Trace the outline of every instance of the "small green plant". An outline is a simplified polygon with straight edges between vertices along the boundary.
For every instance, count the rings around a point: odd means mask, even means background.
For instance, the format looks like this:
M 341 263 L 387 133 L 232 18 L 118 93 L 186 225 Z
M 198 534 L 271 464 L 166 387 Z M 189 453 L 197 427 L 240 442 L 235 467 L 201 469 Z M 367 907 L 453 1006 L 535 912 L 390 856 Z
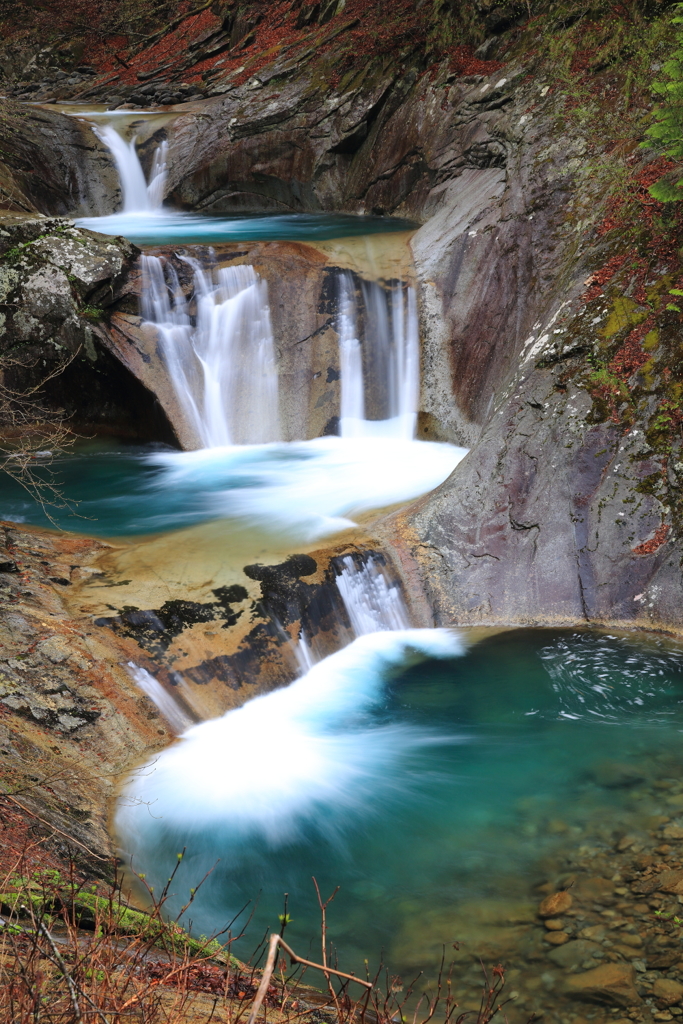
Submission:
M 102 308 L 90 305 L 85 305 L 80 308 L 80 314 L 87 319 L 94 321 L 100 321 L 104 316 L 104 311 Z
M 683 926 L 683 919 L 672 913 L 668 913 L 661 910 L 655 910 L 654 913 L 657 917 L 670 922 L 676 926 L 679 927 Z
M 647 138 L 641 145 L 645 147 L 654 147 L 662 151 L 663 155 L 678 162 L 683 161 L 683 29 L 676 28 L 676 47 L 670 59 L 665 62 L 662 69 L 668 80 L 653 83 L 652 90 L 663 99 L 653 112 L 654 123 L 644 132 Z M 678 200 L 683 197 L 683 177 L 673 182 L 666 176 L 651 185 L 648 190 L 654 198 L 662 202 L 670 202 Z M 674 6 L 675 15 L 671 22 L 677 26 L 683 25 L 683 3 L 679 3 Z

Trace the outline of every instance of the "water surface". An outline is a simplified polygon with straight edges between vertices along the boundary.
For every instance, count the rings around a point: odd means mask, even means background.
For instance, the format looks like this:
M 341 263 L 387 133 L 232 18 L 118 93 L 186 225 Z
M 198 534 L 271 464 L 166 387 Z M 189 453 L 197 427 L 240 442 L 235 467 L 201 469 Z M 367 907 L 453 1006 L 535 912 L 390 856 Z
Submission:
M 303 952 L 315 947 L 319 924 L 312 875 L 327 895 L 339 884 L 329 929 L 343 968 L 363 971 L 363 958 L 384 952 L 392 972 L 433 968 L 441 943 L 470 942 L 474 918 L 517 901 L 531 901 L 534 884 L 560 876 L 567 853 L 586 841 L 611 851 L 616 833 L 649 828 L 652 815 L 662 810 L 644 786 L 661 775 L 681 773 L 683 717 L 683 651 L 661 640 L 564 630 L 513 630 L 495 635 L 471 647 L 434 630 L 372 634 L 361 638 L 362 656 L 354 662 L 348 648 L 318 664 L 307 679 L 196 729 L 131 782 L 118 814 L 125 853 L 153 884 L 162 885 L 182 848 L 188 849 L 175 884 L 178 904 L 207 870 L 211 872 L 192 908 L 194 927 L 202 932 L 220 930 L 245 902 L 256 906 L 249 939 L 239 945 L 243 954 L 265 928 L 277 928 L 285 891 L 288 895 L 290 943 Z M 424 650 L 421 663 L 410 666 L 410 643 Z M 614 785 L 615 772 L 627 779 Z
M 414 230 L 418 227 L 416 223 L 405 219 L 367 215 L 333 214 L 327 213 L 237 214 L 220 216 L 189 213 L 163 208 L 158 210 L 135 213 L 117 213 L 109 216 L 80 218 L 76 222 L 77 226 L 105 234 L 125 237 L 140 246 L 153 246 L 173 244 L 214 244 L 263 240 L 308 242 Z

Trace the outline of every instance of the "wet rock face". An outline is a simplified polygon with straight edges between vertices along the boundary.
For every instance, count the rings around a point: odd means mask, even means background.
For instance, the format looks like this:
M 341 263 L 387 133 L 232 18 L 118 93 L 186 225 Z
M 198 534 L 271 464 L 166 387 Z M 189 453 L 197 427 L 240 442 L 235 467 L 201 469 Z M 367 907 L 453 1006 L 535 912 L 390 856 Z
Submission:
M 0 104 L 0 144 L 2 151 L 0 162 L 0 209 L 41 213 L 53 216 L 80 216 L 111 212 L 119 193 L 118 177 L 111 156 L 88 127 L 75 119 L 48 109 L 34 108 L 4 100 Z
M 107 309 L 125 302 L 130 291 L 129 270 L 137 251 L 129 243 L 75 228 L 70 221 L 10 214 L 0 219 L 0 357 L 5 388 L 24 395 L 39 387 L 40 392 L 36 405 L 31 407 L 32 419 L 60 420 L 69 416 L 72 423 L 117 427 L 123 431 L 173 440 L 172 431 L 154 400 L 107 350 Z M 3 427 L 22 424 L 22 417 L 11 401 L 5 403 L 0 415 Z
M 170 741 L 169 729 L 154 706 L 135 686 L 123 667 L 130 654 L 126 647 L 74 619 L 64 603 L 64 596 L 78 580 L 101 572 L 92 564 L 107 546 L 98 542 L 35 530 L 26 532 L 14 523 L 0 527 L 0 790 L 3 813 L 17 816 L 31 829 L 30 842 L 39 836 L 46 849 L 66 861 L 70 850 L 76 861 L 98 876 L 109 872 L 111 849 L 106 827 L 108 802 L 117 785 L 117 768 Z
M 452 476 L 439 490 L 392 520 L 399 551 L 409 549 L 417 559 L 428 597 L 438 623 L 515 621 L 524 623 L 602 621 L 680 629 L 683 617 L 677 595 L 680 584 L 680 553 L 669 527 L 670 511 L 665 498 L 644 487 L 655 466 L 640 429 L 627 430 L 611 421 L 591 422 L 592 397 L 583 389 L 560 379 L 568 367 L 537 368 L 532 361 L 517 377 L 509 395 L 504 395 L 475 447 Z

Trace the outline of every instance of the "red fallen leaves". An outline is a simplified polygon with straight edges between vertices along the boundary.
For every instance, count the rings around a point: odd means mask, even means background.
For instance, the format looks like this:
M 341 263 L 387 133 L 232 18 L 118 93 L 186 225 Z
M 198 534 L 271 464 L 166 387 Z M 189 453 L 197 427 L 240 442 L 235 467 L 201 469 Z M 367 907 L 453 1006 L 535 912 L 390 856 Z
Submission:
M 640 544 L 632 549 L 633 554 L 638 555 L 647 555 L 653 553 L 664 544 L 669 534 L 671 527 L 662 523 L 657 529 L 655 533 L 651 539 Z
M 253 1000 L 258 987 L 258 980 L 247 978 L 241 975 L 228 977 L 226 970 L 218 966 L 203 963 L 189 965 L 180 972 L 176 973 L 168 981 L 168 985 L 183 986 L 192 991 L 198 991 L 221 995 L 225 993 L 232 998 L 240 1000 Z M 174 969 L 166 962 L 152 962 L 145 966 L 145 973 L 154 983 L 163 984 L 170 971 Z M 278 991 L 274 985 L 270 985 L 265 998 L 266 1005 L 277 1006 L 280 1002 Z
M 608 367 L 611 371 L 625 381 L 633 375 L 648 359 L 648 354 L 642 350 L 642 342 L 645 337 L 655 326 L 655 317 L 652 313 L 646 320 L 632 330 L 627 336 L 623 344 L 617 352 Z
M 601 268 L 593 273 L 584 283 L 591 286 L 581 297 L 581 301 L 588 302 L 602 294 L 603 287 L 623 266 L 630 259 L 635 255 L 634 249 L 613 257 Z
M 448 58 L 450 70 L 458 76 L 477 75 L 487 76 L 504 67 L 502 62 L 491 60 L 487 61 L 477 58 L 472 47 L 465 45 L 459 45 L 448 48 L 443 55 Z
M 643 214 L 650 223 L 654 212 L 661 212 L 663 205 L 653 198 L 648 191 L 649 187 L 674 168 L 675 164 L 666 157 L 661 156 L 633 173 L 631 179 L 625 184 L 623 193 L 611 197 L 607 205 L 606 215 L 597 230 L 598 235 L 602 236 L 614 228 L 627 226 L 622 216 L 627 199 L 636 200 L 643 208 Z

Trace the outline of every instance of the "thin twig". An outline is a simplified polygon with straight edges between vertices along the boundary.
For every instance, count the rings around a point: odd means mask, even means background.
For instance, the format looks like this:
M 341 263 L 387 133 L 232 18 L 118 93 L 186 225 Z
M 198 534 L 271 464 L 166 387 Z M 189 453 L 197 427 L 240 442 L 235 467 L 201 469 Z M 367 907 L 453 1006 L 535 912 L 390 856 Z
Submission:
M 44 925 L 40 919 L 36 919 L 35 923 L 39 931 L 44 935 L 51 947 L 60 970 L 64 977 L 68 987 L 76 1021 L 80 1021 L 82 1017 L 78 999 L 78 993 L 75 984 L 57 947 L 49 931 Z
M 370 991 L 373 987 L 372 983 L 359 978 L 353 975 L 332 968 L 325 964 L 318 964 L 298 956 L 278 933 L 273 933 L 270 937 L 266 962 L 262 977 L 246 1024 L 254 1024 L 268 989 L 274 969 L 278 945 L 282 947 L 292 962 L 296 963 L 322 971 L 326 977 L 330 974 L 356 982 Z M 335 1002 L 338 1013 L 341 1012 L 335 995 Z

